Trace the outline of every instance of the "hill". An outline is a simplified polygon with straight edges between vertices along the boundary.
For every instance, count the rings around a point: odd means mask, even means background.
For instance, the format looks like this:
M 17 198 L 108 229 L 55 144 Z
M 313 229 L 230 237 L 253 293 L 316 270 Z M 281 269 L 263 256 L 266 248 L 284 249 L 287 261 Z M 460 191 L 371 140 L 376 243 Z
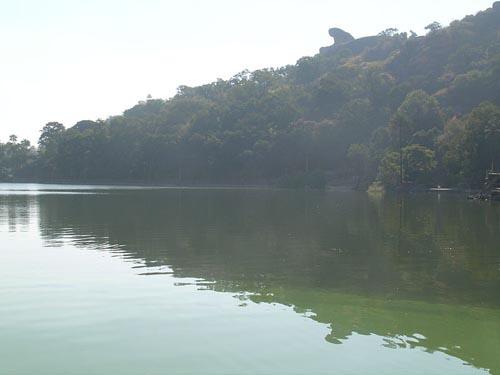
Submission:
M 67 129 L 57 122 L 44 125 L 37 148 L 14 137 L 0 145 L 0 180 L 26 179 L 44 181 L 67 180 L 82 182 L 105 181 L 192 184 L 275 184 L 292 187 L 321 187 L 333 180 L 353 181 L 361 188 L 377 181 L 389 188 L 400 184 L 429 185 L 433 184 L 479 186 L 487 169 L 500 163 L 500 1 L 491 8 L 453 23 L 444 29 L 437 23 L 430 24 L 424 37 L 388 29 L 375 36 L 355 39 L 347 32 L 336 28 L 329 30 L 336 43 L 321 49 L 317 56 L 301 58 L 296 64 L 277 69 L 242 72 L 229 79 L 197 87 L 180 86 L 175 96 L 167 100 L 149 99 L 106 121 L 82 121 Z

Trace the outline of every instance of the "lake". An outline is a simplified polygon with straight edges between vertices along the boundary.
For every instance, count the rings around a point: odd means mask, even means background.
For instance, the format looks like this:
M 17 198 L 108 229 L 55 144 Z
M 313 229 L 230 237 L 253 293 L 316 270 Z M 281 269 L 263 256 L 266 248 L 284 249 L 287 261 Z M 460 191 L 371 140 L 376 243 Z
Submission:
M 401 196 L 375 196 L 354 192 L 308 192 L 248 189 L 177 189 L 15 184 L 0 184 L 0 375 L 184 374 L 270 374 L 426 374 L 500 374 L 500 204 L 468 201 L 460 194 L 420 194 Z

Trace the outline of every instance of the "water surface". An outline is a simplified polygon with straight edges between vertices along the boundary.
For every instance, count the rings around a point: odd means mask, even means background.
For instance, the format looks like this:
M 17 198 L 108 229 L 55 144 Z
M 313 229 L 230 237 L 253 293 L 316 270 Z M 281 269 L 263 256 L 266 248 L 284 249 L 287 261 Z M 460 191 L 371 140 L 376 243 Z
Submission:
M 264 190 L 163 189 L 7 184 L 0 186 L 0 374 L 329 374 L 500 374 L 500 205 L 466 201 L 460 194 L 426 194 L 401 197 L 375 197 L 353 192 L 299 192 Z

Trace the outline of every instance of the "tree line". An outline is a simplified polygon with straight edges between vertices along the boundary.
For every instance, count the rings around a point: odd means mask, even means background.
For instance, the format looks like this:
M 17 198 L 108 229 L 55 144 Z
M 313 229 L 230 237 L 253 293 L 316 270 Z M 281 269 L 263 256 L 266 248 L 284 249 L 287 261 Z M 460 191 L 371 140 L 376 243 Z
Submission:
M 500 163 L 500 2 L 489 9 L 451 24 L 445 28 L 436 23 L 429 25 L 425 37 L 389 29 L 373 37 L 352 40 L 315 56 L 302 58 L 295 64 L 276 69 L 244 71 L 231 78 L 196 87 L 181 86 L 175 96 L 166 100 L 148 98 L 120 115 L 97 121 L 84 120 L 68 128 L 54 121 L 43 126 L 37 146 L 13 136 L 0 146 L 0 181 L 24 180 L 43 181 L 167 183 L 176 184 L 272 184 L 291 187 L 321 187 L 333 181 L 345 181 L 364 188 L 375 182 L 390 188 L 402 184 L 480 186 L 487 170 Z

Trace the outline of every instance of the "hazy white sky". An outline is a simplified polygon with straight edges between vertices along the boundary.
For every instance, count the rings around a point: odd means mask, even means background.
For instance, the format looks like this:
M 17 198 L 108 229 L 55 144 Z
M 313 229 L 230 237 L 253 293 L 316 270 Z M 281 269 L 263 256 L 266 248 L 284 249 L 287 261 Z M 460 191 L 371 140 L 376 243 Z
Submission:
M 331 26 L 341 27 L 358 37 L 375 34 L 389 27 L 396 27 L 403 31 L 414 30 L 421 34 L 425 25 L 435 20 L 445 24 L 491 6 L 492 0 L 266 0 L 0 0 L 0 141 L 15 133 L 36 142 L 42 126 L 49 121 L 59 121 L 70 127 L 78 120 L 103 118 L 120 113 L 148 95 L 165 98 L 172 96 L 179 85 L 196 85 L 231 76 L 241 70 L 280 66 L 293 63 L 302 56 L 315 54 L 321 46 L 331 45 L 332 41 L 327 32 Z

